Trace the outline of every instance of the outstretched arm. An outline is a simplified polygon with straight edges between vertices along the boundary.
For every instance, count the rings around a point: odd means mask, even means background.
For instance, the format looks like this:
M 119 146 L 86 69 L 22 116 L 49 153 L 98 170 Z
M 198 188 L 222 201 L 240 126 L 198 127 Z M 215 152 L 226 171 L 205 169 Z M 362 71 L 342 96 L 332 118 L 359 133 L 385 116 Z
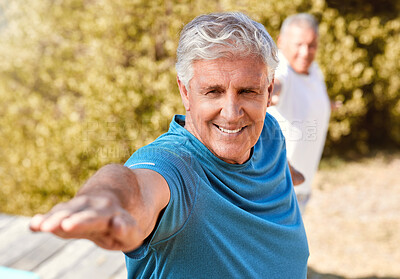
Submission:
M 138 248 L 154 229 L 160 212 L 169 203 L 170 193 L 168 185 L 161 175 L 154 171 L 145 169 L 131 170 L 121 165 L 112 164 L 102 168 L 86 182 L 73 199 L 65 203 L 58 204 L 47 214 L 34 216 L 29 224 L 32 231 L 50 232 L 62 238 L 83 238 L 91 240 L 99 246 L 106 249 L 128 251 Z

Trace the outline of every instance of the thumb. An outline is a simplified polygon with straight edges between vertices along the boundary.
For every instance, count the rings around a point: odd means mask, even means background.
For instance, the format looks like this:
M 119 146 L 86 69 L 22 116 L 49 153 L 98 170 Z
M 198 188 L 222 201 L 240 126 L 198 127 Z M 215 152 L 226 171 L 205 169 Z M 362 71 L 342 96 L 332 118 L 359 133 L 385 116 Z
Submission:
M 139 247 L 143 242 L 146 237 L 147 237 L 142 229 L 138 225 L 136 221 L 128 214 L 118 214 L 111 219 L 110 226 L 110 230 L 112 235 L 116 242 L 120 243 L 121 247 L 120 250 L 125 251 L 131 251 Z

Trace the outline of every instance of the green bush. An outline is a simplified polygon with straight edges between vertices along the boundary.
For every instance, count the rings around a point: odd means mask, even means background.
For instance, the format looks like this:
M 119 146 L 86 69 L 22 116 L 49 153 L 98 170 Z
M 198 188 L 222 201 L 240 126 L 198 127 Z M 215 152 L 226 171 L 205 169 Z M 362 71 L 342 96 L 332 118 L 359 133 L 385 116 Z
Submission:
M 379 144 L 400 144 L 400 119 L 399 82 L 400 32 L 399 7 L 396 1 L 385 1 L 388 10 L 380 7 L 379 13 L 374 14 L 375 4 L 362 5 L 363 1 L 337 2 L 320 0 L 244 1 L 233 0 L 223 1 L 190 1 L 98 0 L 30 1 L 14 0 L 0 3 L 0 126 L 0 212 L 30 215 L 34 212 L 44 212 L 56 203 L 71 198 L 83 182 L 99 167 L 110 162 L 123 162 L 139 147 L 152 141 L 166 130 L 173 113 L 185 113 L 177 90 L 174 64 L 179 32 L 183 25 L 197 15 L 214 11 L 242 10 L 266 26 L 273 38 L 277 37 L 281 23 L 286 16 L 298 12 L 311 12 L 321 21 L 319 62 L 324 73 L 331 98 L 344 101 L 344 107 L 333 114 L 325 154 L 353 150 L 361 153 Z M 350 5 L 359 5 L 353 9 Z
M 400 3 L 396 1 L 363 1 L 351 1 L 352 6 L 348 6 L 343 2 L 327 1 L 330 6 L 323 11 L 321 23 L 321 46 L 318 57 L 324 72 L 329 92 L 332 98 L 344 101 L 343 108 L 334 113 L 332 118 L 325 153 L 329 154 L 352 150 L 359 153 L 367 153 L 373 148 L 377 148 L 400 145 L 400 119 L 399 115 L 400 109 L 400 65 L 398 61 L 400 56 Z

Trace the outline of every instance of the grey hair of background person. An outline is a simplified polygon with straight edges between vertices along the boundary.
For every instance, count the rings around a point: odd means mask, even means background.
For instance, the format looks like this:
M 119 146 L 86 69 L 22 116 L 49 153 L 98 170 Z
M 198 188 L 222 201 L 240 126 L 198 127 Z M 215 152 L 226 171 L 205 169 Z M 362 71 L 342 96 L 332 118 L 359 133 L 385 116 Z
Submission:
M 282 35 L 287 31 L 288 27 L 293 25 L 302 27 L 311 28 L 314 30 L 315 34 L 319 35 L 318 30 L 318 26 L 319 24 L 315 17 L 310 14 L 306 13 L 298 13 L 300 14 L 295 14 L 288 17 L 283 21 L 280 31 L 280 35 Z
M 193 76 L 193 62 L 197 60 L 210 60 L 220 58 L 231 58 L 252 56 L 259 57 L 267 67 L 268 75 L 268 85 L 272 80 L 279 61 L 277 55 L 277 47 L 269 34 L 263 25 L 251 19 L 243 13 L 235 12 L 230 12 L 226 13 L 214 13 L 198 16 L 186 25 L 182 30 L 177 51 L 177 56 L 176 69 L 179 80 L 183 83 L 189 92 L 189 83 Z

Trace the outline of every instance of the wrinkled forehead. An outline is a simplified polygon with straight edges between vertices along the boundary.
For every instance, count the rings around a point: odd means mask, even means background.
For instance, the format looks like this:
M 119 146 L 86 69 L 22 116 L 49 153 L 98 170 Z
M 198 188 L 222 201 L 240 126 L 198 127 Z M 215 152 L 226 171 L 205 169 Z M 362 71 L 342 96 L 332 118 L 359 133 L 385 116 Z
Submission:
M 196 60 L 193 64 L 193 79 L 198 86 L 223 85 L 221 84 L 230 83 L 241 84 L 247 87 L 259 87 L 261 83 L 267 83 L 268 77 L 268 73 L 267 68 L 262 60 L 251 56 L 249 57 L 224 57 L 211 60 Z

